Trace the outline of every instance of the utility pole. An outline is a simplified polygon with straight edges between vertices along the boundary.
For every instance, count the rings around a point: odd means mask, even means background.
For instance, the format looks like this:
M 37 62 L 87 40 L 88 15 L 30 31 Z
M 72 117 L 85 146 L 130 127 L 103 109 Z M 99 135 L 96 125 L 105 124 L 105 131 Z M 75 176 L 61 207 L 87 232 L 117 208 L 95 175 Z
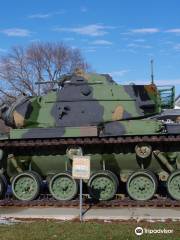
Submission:
M 154 70 L 153 68 L 154 66 L 153 67 L 154 63 L 153 58 L 151 61 L 151 84 L 154 84 Z

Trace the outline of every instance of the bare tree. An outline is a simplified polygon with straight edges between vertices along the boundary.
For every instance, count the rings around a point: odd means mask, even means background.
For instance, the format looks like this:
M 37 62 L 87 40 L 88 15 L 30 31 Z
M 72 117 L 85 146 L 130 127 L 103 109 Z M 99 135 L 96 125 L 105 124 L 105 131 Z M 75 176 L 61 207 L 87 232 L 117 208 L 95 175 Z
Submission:
M 63 74 L 69 74 L 73 72 L 76 68 L 80 68 L 84 70 L 88 70 L 88 65 L 82 55 L 79 49 L 73 49 L 69 47 L 62 43 L 46 43 L 38 42 L 32 44 L 27 47 L 17 46 L 13 47 L 9 53 L 5 55 L 0 56 L 0 79 L 1 83 L 0 90 L 0 98 L 6 98 L 13 101 L 20 95 L 24 94 L 31 95 L 37 95 L 38 91 L 38 87 L 34 82 L 45 81 L 52 81 L 52 84 L 44 85 L 41 89 L 41 94 L 54 86 L 53 81 L 57 81 Z

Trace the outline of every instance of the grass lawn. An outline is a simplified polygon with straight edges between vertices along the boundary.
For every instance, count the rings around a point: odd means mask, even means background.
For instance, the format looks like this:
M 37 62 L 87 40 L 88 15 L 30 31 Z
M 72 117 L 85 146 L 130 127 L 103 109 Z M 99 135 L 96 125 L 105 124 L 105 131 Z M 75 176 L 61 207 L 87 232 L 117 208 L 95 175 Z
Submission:
M 176 222 L 160 223 L 146 223 L 124 222 L 113 222 L 109 223 L 97 222 L 86 222 L 82 223 L 76 222 L 68 222 L 46 221 L 35 221 L 33 222 L 21 223 L 10 225 L 0 225 L 0 240 L 41 240 L 53 240 L 57 239 L 64 240 L 62 239 L 73 240 L 86 240 L 97 239 L 102 240 L 106 239 L 108 240 L 115 239 L 119 240 L 121 239 L 125 240 L 138 239 L 143 239 L 147 240 L 150 239 L 157 240 L 155 239 L 166 240 L 176 240 L 180 240 L 180 223 Z M 173 229 L 175 233 L 169 234 L 144 234 L 141 236 L 136 236 L 134 231 L 137 226 L 144 228 L 155 229 Z

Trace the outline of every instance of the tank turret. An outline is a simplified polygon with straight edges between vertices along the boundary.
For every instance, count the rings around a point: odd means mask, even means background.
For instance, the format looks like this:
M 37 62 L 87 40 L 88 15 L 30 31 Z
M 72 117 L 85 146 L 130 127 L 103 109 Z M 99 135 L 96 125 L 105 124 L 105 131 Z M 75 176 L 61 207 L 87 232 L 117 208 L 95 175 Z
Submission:
M 98 126 L 110 122 L 134 119 L 144 119 L 161 112 L 161 108 L 160 97 L 157 89 L 154 84 L 146 85 L 120 85 L 113 81 L 109 75 L 97 74 L 79 74 L 75 73 L 64 80 L 59 88 L 51 91 L 45 95 L 41 96 L 31 97 L 24 96 L 20 98 L 14 103 L 10 107 L 4 106 L 1 109 L 1 116 L 8 126 L 15 128 L 33 128 L 66 127 L 76 127 L 94 125 Z

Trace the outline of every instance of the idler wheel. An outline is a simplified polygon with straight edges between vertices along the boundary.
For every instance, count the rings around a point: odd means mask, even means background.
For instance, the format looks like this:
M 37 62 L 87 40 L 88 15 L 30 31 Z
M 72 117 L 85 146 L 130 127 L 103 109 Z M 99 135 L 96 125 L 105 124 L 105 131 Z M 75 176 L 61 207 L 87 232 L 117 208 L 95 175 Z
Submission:
M 0 175 L 0 198 L 3 198 L 7 190 L 7 186 L 6 179 L 4 175 Z
M 37 198 L 40 192 L 40 187 L 41 185 L 40 178 L 41 180 L 40 176 L 36 173 L 29 171 L 28 171 L 16 175 L 13 179 L 12 182 L 12 192 L 15 197 L 20 200 L 25 201 L 29 201 L 33 200 Z
M 77 195 L 78 189 L 78 182 L 74 179 L 72 177 L 71 173 L 66 172 L 64 173 L 60 173 L 56 174 L 50 179 L 49 186 L 49 190 L 53 197 L 58 200 L 71 200 Z
M 178 170 L 174 172 L 170 174 L 170 175 L 167 181 L 167 190 L 169 194 L 172 198 L 176 200 L 180 200 L 180 170 Z
M 118 187 L 118 180 L 115 174 L 111 172 L 106 170 L 102 170 L 95 173 L 91 176 L 88 182 L 88 187 L 91 197 L 97 200 L 108 200 L 112 199 L 115 195 L 117 191 Z
M 141 170 L 141 171 L 134 172 L 128 179 L 126 187 L 127 187 L 127 191 L 130 197 L 135 200 L 140 201 L 145 201 L 151 199 L 154 195 L 156 191 L 157 187 L 157 181 L 155 176 L 152 172 L 146 171 Z
M 140 143 L 135 146 L 135 151 L 137 156 L 143 159 L 147 158 L 151 155 L 152 151 L 152 147 L 148 144 L 144 143 Z

